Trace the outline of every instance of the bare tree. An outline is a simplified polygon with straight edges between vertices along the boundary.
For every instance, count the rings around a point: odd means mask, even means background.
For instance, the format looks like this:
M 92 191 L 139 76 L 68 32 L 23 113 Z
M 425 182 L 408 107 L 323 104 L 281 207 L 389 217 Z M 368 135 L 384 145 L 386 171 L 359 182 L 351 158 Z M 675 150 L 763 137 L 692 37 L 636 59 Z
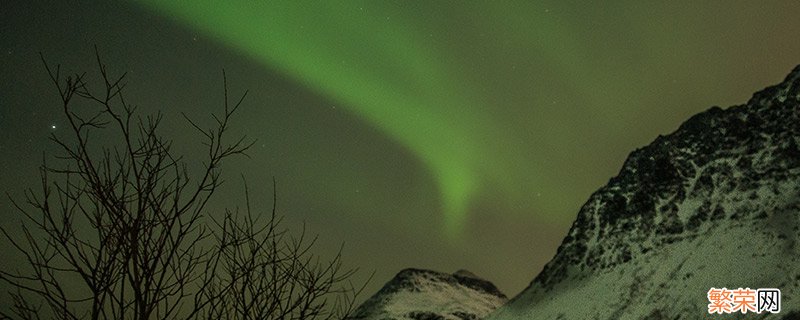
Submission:
M 202 281 L 206 286 L 202 288 L 200 296 L 210 303 L 201 310 L 202 318 L 210 319 L 345 319 L 353 309 L 354 298 L 365 286 L 357 288 L 347 280 L 355 273 L 354 269 L 342 269 L 341 250 L 330 260 L 324 262 L 310 252 L 317 238 L 307 241 L 305 229 L 296 237 L 290 236 L 281 225 L 281 219 L 275 210 L 276 196 L 273 192 L 273 210 L 264 223 L 259 223 L 259 217 L 252 214 L 247 187 L 245 190 L 247 207 L 245 216 L 228 210 L 221 222 L 217 222 L 217 253 L 215 259 L 208 262 L 207 270 L 218 270 L 219 274 L 206 274 L 207 278 Z
M 200 133 L 206 156 L 199 171 L 189 170 L 186 161 L 172 152 L 171 142 L 158 134 L 162 114 L 143 117 L 136 115 L 136 108 L 123 97 L 125 75 L 112 78 L 97 54 L 101 83 L 99 91 L 90 89 L 84 73 L 61 78 L 59 66 L 52 68 L 42 59 L 52 82 L 58 90 L 63 111 L 69 123 L 69 139 L 52 136 L 62 153 L 56 157 L 54 166 L 44 162 L 40 168 L 41 190 L 26 190 L 25 202 L 11 201 L 25 217 L 17 233 L 2 227 L 3 236 L 24 256 L 26 270 L 0 270 L 0 278 L 16 289 L 10 293 L 15 310 L 0 315 L 7 318 L 37 319 L 41 317 L 67 319 L 342 319 L 352 310 L 354 298 L 360 291 L 347 280 L 355 271 L 343 269 L 339 253 L 330 261 L 322 261 L 310 251 L 315 241 L 306 237 L 304 231 L 298 236 L 292 236 L 282 227 L 273 202 L 272 212 L 263 223 L 251 210 L 248 195 L 245 215 L 227 210 L 222 218 L 214 219 L 207 214 L 209 200 L 221 184 L 220 167 L 224 159 L 245 153 L 252 144 L 244 137 L 228 141 L 229 122 L 247 94 L 229 104 L 227 81 L 223 71 L 224 93 L 223 113 L 213 116 L 214 124 L 209 130 L 184 115 L 189 124 Z M 97 145 L 96 138 L 99 134 L 119 140 L 117 144 Z M 86 104 L 93 106 L 95 111 L 86 111 Z

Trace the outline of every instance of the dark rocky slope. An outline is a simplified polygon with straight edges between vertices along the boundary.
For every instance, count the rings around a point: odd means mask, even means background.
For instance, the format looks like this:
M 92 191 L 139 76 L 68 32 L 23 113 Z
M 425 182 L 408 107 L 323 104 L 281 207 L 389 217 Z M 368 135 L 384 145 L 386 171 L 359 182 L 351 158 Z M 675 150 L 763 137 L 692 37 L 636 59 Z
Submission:
M 634 152 L 629 156 L 619 174 L 591 196 L 581 210 L 554 257 L 524 291 L 488 318 L 495 319 L 702 319 L 709 317 L 707 292 L 711 288 L 778 288 L 782 290 L 782 311 L 777 314 L 718 315 L 722 318 L 773 319 L 800 319 L 800 130 L 800 66 L 781 83 L 758 92 L 745 104 L 723 109 L 714 107 L 689 119 L 674 133 L 659 137 L 649 145 Z

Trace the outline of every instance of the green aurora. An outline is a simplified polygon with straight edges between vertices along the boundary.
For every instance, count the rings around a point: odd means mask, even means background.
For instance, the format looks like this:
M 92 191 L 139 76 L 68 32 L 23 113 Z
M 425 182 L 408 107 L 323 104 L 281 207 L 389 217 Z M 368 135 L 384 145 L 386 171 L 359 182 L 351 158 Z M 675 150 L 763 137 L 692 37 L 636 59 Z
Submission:
M 146 5 L 165 15 L 175 18 L 268 66 L 279 70 L 299 82 L 340 103 L 365 121 L 380 129 L 413 152 L 426 164 L 439 185 L 445 218 L 445 233 L 454 238 L 460 233 L 472 197 L 482 188 L 497 187 L 513 201 L 520 202 L 530 194 L 520 191 L 532 188 L 542 180 L 535 170 L 518 171 L 526 167 L 523 157 L 517 152 L 522 146 L 512 132 L 496 121 L 492 121 L 492 107 L 474 95 L 481 90 L 465 82 L 458 71 L 458 61 L 447 54 L 448 50 L 427 38 L 424 30 L 417 30 L 419 24 L 390 13 L 392 9 L 378 2 L 366 9 L 362 7 L 335 5 L 331 2 L 321 2 L 311 6 L 302 2 L 219 2 L 141 1 Z M 565 68 L 580 68 L 580 58 L 563 52 L 580 52 L 578 43 L 559 41 L 554 38 L 532 44 L 554 63 Z M 495 11 L 499 19 L 481 22 L 488 26 L 497 25 L 512 30 L 516 28 L 534 28 L 544 38 L 563 28 L 553 19 L 542 19 L 533 26 L 519 26 L 523 21 L 499 18 L 506 16 L 503 6 L 473 9 Z M 511 34 L 509 41 L 520 41 Z
M 276 0 L 186 1 L 146 0 L 120 1 L 86 0 L 77 1 L 9 0 L 0 9 L 0 67 L 7 76 L 0 84 L 0 160 L 2 189 L 16 199 L 24 199 L 23 187 L 37 187 L 37 169 L 43 154 L 54 155 L 50 134 L 66 135 L 56 94 L 41 65 L 39 53 L 66 73 L 83 72 L 97 81 L 92 47 L 96 47 L 113 74 L 127 73 L 129 99 L 145 113 L 164 112 L 164 136 L 175 140 L 176 151 L 189 159 L 198 158 L 197 135 L 180 117 L 181 111 L 204 121 L 219 108 L 221 89 L 220 69 L 226 69 L 232 96 L 250 90 L 231 131 L 257 140 L 249 158 L 237 158 L 225 164 L 226 186 L 221 189 L 209 214 L 241 205 L 243 198 L 239 173 L 246 176 L 256 208 L 270 208 L 273 176 L 277 181 L 278 209 L 293 230 L 305 224 L 311 234 L 319 234 L 320 253 L 336 252 L 344 242 L 346 263 L 363 269 L 355 283 L 377 273 L 365 292 L 373 292 L 402 268 L 412 267 L 452 272 L 464 268 L 496 283 L 509 297 L 522 290 L 554 255 L 582 204 L 620 169 L 628 153 L 675 129 L 689 117 L 708 108 L 745 103 L 752 93 L 781 80 L 800 60 L 800 2 L 788 0 L 762 1 L 671 1 L 667 2 L 554 0 L 464 1 L 290 1 Z M 16 224 L 18 213 L 5 196 L 0 201 L 1 220 Z M 8 267 L 16 262 L 6 249 Z

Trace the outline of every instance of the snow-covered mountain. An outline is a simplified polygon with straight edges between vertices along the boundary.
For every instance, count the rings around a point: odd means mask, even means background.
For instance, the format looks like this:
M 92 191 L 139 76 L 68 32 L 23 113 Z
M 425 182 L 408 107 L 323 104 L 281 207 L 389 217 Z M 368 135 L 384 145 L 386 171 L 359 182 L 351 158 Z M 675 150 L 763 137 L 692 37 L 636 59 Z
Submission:
M 781 83 L 757 93 L 745 104 L 723 109 L 714 107 L 689 119 L 674 133 L 659 137 L 649 145 L 632 153 L 617 176 L 591 196 L 582 208 L 556 255 L 523 292 L 487 318 L 492 320 L 527 319 L 800 319 L 800 187 L 800 65 Z M 710 288 L 776 288 L 782 290 L 780 313 L 709 314 Z
M 507 301 L 507 297 L 495 287 L 492 283 L 482 279 L 467 271 L 462 270 L 453 274 L 449 274 L 426 270 L 414 269 L 405 269 L 400 272 L 379 291 L 360 306 L 354 313 L 352 320 L 474 320 L 481 319 Z

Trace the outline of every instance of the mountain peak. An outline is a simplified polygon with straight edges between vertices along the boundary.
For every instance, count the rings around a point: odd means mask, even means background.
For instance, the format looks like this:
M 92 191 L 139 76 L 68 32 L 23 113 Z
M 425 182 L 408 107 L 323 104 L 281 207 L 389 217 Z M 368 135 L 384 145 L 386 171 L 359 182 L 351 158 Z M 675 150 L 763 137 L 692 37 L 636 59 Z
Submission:
M 459 269 L 461 270 L 456 271 L 453 275 L 457 277 L 469 278 L 478 279 L 482 279 L 469 271 L 464 269 Z
M 800 101 L 800 65 L 798 65 L 790 72 L 780 84 L 768 87 L 754 94 L 752 98 L 748 101 L 747 105 L 760 105 L 769 106 L 774 101 L 783 102 L 788 99 L 791 101 Z
M 695 318 L 707 305 L 705 293 L 711 288 L 779 288 L 787 297 L 800 295 L 800 251 L 795 244 L 800 237 L 800 65 L 780 83 L 755 93 L 747 103 L 724 109 L 713 107 L 690 118 L 673 133 L 656 138 L 652 143 L 631 153 L 617 176 L 590 196 L 579 212 L 573 224 L 554 257 L 523 292 L 498 311 L 494 319 L 539 318 L 586 318 L 607 319 L 630 318 Z M 796 312 L 800 306 L 786 302 L 783 310 Z
M 357 309 L 352 319 L 361 319 L 458 320 L 475 320 L 483 317 L 507 301 L 507 297 L 490 282 L 480 278 L 465 270 L 460 270 L 453 274 L 444 273 L 421 269 L 409 268 L 401 271 L 380 290 Z

